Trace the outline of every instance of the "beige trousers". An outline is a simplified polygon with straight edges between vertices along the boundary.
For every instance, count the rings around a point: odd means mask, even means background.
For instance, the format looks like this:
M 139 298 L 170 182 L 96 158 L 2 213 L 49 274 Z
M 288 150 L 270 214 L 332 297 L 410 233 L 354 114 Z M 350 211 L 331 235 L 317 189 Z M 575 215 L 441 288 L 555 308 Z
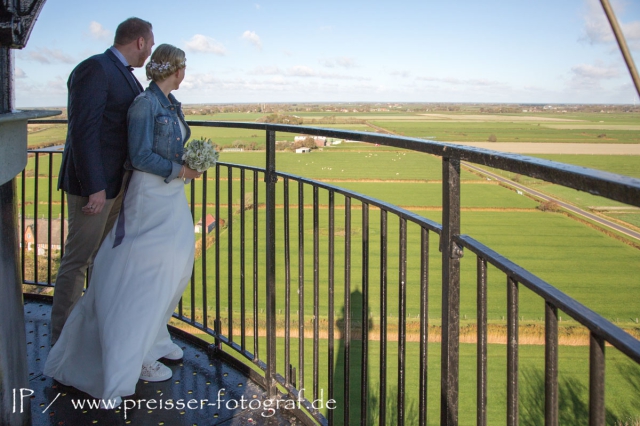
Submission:
M 50 339 L 52 346 L 56 342 L 69 315 L 75 305 L 82 295 L 86 278 L 90 278 L 94 258 L 102 242 L 113 226 L 118 216 L 122 203 L 123 191 L 122 189 L 116 198 L 107 200 L 101 213 L 97 215 L 85 215 L 81 210 L 88 202 L 88 197 L 84 197 L 68 194 L 68 234 L 55 285 L 51 315 Z M 125 175 L 123 182 L 129 177 Z

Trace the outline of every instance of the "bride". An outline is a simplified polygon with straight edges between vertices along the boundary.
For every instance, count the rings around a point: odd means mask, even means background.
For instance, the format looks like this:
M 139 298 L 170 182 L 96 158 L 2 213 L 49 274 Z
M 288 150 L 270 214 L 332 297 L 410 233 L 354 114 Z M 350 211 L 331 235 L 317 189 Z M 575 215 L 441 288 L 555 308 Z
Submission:
M 166 43 L 156 48 L 146 68 L 147 78 L 152 80 L 148 88 L 135 99 L 128 112 L 129 152 L 126 168 L 133 170 L 125 190 L 125 199 L 117 223 L 103 243 L 95 259 L 91 285 L 72 311 L 58 340 L 51 350 L 43 372 L 63 384 L 72 386 L 104 401 L 109 400 L 118 407 L 122 397 L 134 394 L 137 380 L 162 381 L 172 378 L 172 370 L 157 360 L 161 358 L 177 360 L 182 358 L 182 349 L 170 340 L 167 324 L 191 276 L 194 254 L 193 223 L 184 192 L 184 179 L 195 179 L 202 174 L 182 164 L 183 147 L 190 135 L 180 104 L 170 92 L 179 88 L 185 76 L 185 52 Z

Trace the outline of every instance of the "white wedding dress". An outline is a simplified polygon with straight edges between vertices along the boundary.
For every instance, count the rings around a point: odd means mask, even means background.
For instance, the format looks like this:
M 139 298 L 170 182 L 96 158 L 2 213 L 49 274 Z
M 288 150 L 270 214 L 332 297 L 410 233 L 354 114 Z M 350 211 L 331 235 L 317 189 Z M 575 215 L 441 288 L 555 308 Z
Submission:
M 113 248 L 117 224 L 112 229 L 96 255 L 90 286 L 71 313 L 58 340 L 50 352 L 43 373 L 66 385 L 72 386 L 97 398 L 109 399 L 133 395 L 143 363 L 150 363 L 170 353 L 175 348 L 168 332 L 167 323 L 191 277 L 194 255 L 194 238 L 193 223 L 185 195 L 183 179 L 176 179 L 167 184 L 162 177 L 139 171 L 133 171 L 123 205 L 125 216 L 125 236 L 121 244 Z

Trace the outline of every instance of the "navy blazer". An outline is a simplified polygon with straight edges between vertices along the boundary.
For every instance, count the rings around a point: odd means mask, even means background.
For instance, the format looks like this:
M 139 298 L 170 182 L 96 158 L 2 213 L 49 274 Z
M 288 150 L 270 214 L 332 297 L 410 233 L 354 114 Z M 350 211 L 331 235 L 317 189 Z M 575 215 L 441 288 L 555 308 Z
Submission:
M 68 129 L 58 183 L 58 189 L 62 189 L 70 194 L 86 197 L 105 189 L 107 200 L 116 197 L 120 189 L 124 172 L 123 165 L 127 157 L 128 148 L 127 125 L 127 114 L 129 106 L 143 89 L 133 75 L 109 49 L 104 53 L 93 56 L 80 63 L 72 72 L 68 81 Z

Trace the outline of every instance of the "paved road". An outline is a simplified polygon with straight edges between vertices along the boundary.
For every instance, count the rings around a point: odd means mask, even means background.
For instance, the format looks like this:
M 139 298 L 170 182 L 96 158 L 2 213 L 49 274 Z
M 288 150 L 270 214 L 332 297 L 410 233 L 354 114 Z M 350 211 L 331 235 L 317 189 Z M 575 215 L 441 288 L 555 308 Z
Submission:
M 569 204 L 517 183 L 511 180 L 471 164 L 464 162 L 463 164 L 467 167 L 490 177 L 495 180 L 500 181 L 518 189 L 519 190 L 533 195 L 541 199 L 554 202 L 561 206 L 565 209 L 596 222 L 604 226 L 615 230 L 640 241 L 640 233 L 610 221 Z

